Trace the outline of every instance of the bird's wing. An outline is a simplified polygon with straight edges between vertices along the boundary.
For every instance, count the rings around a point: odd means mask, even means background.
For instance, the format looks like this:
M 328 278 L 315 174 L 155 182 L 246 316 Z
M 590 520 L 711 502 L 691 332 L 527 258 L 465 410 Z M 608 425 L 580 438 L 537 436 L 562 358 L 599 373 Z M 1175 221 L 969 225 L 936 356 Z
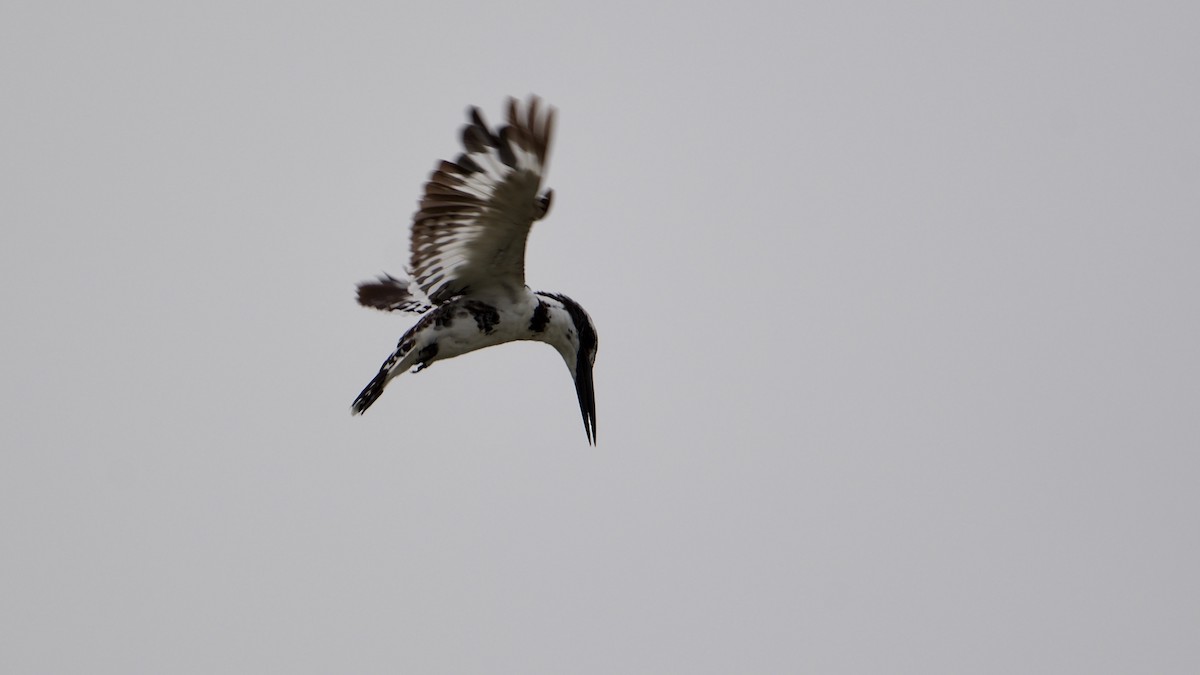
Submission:
M 359 283 L 357 287 L 357 301 L 363 306 L 386 311 L 395 311 L 415 313 L 424 313 L 432 307 L 420 297 L 419 290 L 414 288 L 408 279 L 401 279 L 385 274 L 372 281 Z
M 470 121 L 462 130 L 463 153 L 454 162 L 442 161 L 428 181 L 412 226 L 411 267 L 415 282 L 436 305 L 457 295 L 494 286 L 518 288 L 524 287 L 524 257 L 527 237 L 532 223 L 544 215 L 549 205 L 550 194 L 539 195 L 553 129 L 554 108 L 542 106 L 536 96 L 523 105 L 514 99 L 508 99 L 507 124 L 492 133 L 476 107 L 469 110 Z

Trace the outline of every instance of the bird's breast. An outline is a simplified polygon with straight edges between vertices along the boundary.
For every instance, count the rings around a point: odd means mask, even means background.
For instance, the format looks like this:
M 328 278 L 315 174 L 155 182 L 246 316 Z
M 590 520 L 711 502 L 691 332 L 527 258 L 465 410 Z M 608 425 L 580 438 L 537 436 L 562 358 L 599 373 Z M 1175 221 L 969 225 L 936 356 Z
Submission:
M 420 347 L 437 344 L 436 360 L 450 358 L 479 349 L 517 340 L 530 339 L 530 323 L 536 310 L 529 302 L 508 303 L 476 298 L 459 298 L 436 309 L 434 314 L 426 318 L 425 325 L 421 327 L 416 341 Z

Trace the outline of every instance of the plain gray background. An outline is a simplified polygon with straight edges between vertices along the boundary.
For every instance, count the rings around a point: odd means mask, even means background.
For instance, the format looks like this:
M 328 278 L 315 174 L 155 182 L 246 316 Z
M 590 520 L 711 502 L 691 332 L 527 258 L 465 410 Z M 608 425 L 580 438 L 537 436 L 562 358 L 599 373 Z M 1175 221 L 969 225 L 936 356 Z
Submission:
M 1200 672 L 1200 317 L 1200 52 L 1195 2 L 773 3 L 69 3 L 5 1 L 0 12 L 3 351 L 0 357 L 0 671 L 8 673 L 1189 673 Z M 355 306 L 353 283 L 406 262 L 408 219 L 435 160 L 454 156 L 465 106 L 478 103 L 497 122 L 505 95 L 542 94 L 561 113 L 549 178 L 557 203 L 529 241 L 528 280 L 535 289 L 568 293 L 589 309 L 601 332 L 597 379 L 599 448 L 588 449 L 567 369 L 545 345 L 515 344 L 471 354 L 397 381 L 363 419 L 348 408 L 410 322 Z

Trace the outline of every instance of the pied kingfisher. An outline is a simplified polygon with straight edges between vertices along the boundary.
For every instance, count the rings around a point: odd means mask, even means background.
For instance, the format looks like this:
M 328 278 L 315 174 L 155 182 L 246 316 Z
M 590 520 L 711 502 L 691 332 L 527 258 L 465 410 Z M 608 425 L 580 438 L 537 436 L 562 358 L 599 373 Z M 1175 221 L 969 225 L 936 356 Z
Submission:
M 464 151 L 454 162 L 442 161 L 431 175 L 412 222 L 410 267 L 407 279 L 386 275 L 358 285 L 358 302 L 366 307 L 425 315 L 400 338 L 397 347 L 353 403 L 352 413 L 361 414 L 376 401 L 389 381 L 412 367 L 414 374 L 436 362 L 487 347 L 518 340 L 542 341 L 556 348 L 572 373 L 589 444 L 596 444 L 596 415 L 592 372 L 599 342 L 592 320 L 579 304 L 564 295 L 529 291 L 524 278 L 525 243 L 533 222 L 546 216 L 554 191 L 540 192 L 553 130 L 554 108 L 540 106 L 539 98 L 532 96 L 524 106 L 511 97 L 507 103 L 507 124 L 492 132 L 476 107 L 469 108 L 469 121 L 460 132 Z

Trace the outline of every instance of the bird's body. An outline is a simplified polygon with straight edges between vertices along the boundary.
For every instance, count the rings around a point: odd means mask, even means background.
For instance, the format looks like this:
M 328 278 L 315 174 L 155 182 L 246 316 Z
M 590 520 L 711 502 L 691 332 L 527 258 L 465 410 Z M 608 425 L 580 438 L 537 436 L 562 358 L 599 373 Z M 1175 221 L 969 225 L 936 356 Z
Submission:
M 589 442 L 595 442 L 595 406 L 591 375 L 597 347 L 595 327 L 582 307 L 563 295 L 530 291 L 524 284 L 524 245 L 532 223 L 547 214 L 552 192 L 539 193 L 552 130 L 553 110 L 539 116 L 538 99 L 532 98 L 524 111 L 514 99 L 509 101 L 508 124 L 493 134 L 476 109 L 471 109 L 471 123 L 462 129 L 465 152 L 454 162 L 442 162 L 431 177 L 412 226 L 412 281 L 386 276 L 359 285 L 359 304 L 383 310 L 424 313 L 420 320 L 401 337 L 394 352 L 354 402 L 352 412 L 360 415 L 380 396 L 388 382 L 409 369 L 417 372 L 438 361 L 514 340 L 537 340 L 554 346 L 566 362 L 574 378 Z

